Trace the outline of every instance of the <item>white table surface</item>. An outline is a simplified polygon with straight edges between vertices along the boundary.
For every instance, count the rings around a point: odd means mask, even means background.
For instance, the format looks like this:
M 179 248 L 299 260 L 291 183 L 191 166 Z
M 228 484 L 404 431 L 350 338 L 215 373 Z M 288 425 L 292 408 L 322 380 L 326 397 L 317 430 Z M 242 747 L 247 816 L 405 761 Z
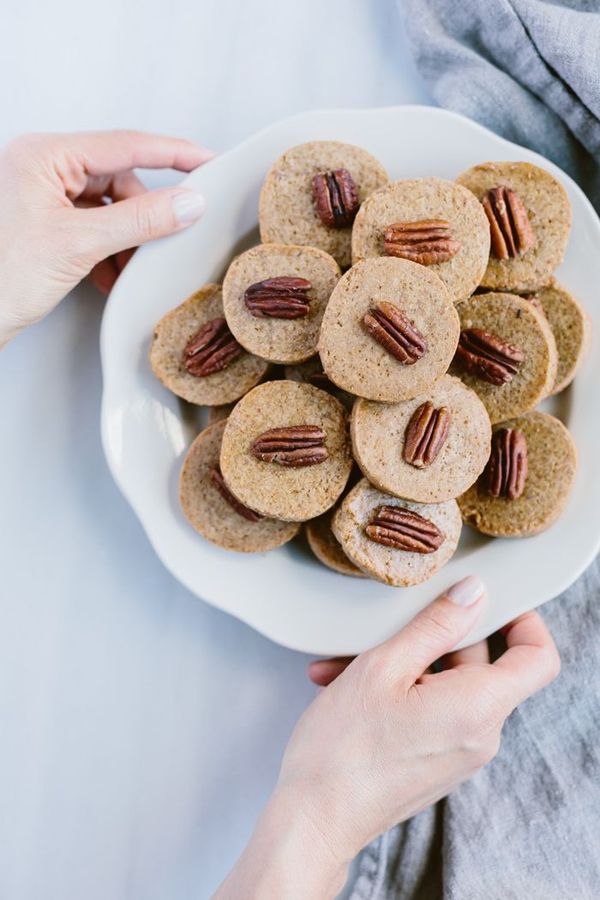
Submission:
M 281 753 L 294 722 L 315 692 L 305 677 L 307 657 L 281 648 L 188 594 L 161 568 L 137 520 L 111 481 L 100 446 L 99 413 L 101 390 L 98 339 L 103 300 L 85 287 L 40 325 L 19 338 L 0 355 L 0 407 L 2 411 L 0 483 L 1 586 L 0 599 L 0 897 L 7 900 L 184 900 L 208 897 L 238 855 L 275 780 Z M 1 143 L 23 131 L 131 127 L 187 136 L 221 151 L 279 117 L 313 108 L 429 102 L 408 57 L 394 0 L 304 0 L 299 4 L 277 0 L 147 0 L 143 3 L 112 0 L 94 6 L 63 0 L 46 4 L 22 0 L 3 11 Z M 146 179 L 150 186 L 176 179 L 156 172 Z

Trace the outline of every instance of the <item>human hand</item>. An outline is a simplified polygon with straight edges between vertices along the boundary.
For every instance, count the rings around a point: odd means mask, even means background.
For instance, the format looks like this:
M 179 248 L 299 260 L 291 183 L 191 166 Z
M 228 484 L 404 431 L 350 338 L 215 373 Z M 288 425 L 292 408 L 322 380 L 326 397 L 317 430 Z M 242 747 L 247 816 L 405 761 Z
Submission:
M 202 215 L 205 200 L 197 192 L 175 187 L 148 192 L 132 169 L 136 168 L 173 168 L 187 173 L 212 157 L 211 152 L 188 141 L 129 131 L 47 135 L 36 134 L 19 137 L 0 152 L 0 243 L 3 249 L 0 265 L 2 292 L 0 300 L 0 347 L 20 330 L 45 316 L 89 272 L 97 286 L 107 294 L 134 247 L 186 227 Z
M 485 642 L 455 653 L 451 649 L 468 635 L 481 611 L 485 591 L 480 581 L 469 576 L 428 606 L 393 638 L 351 660 L 320 661 L 310 665 L 311 678 L 325 687 L 300 719 L 286 749 L 277 786 L 249 847 L 216 896 L 224 898 L 238 896 L 318 897 L 333 896 L 343 884 L 346 865 L 375 836 L 439 800 L 492 759 L 498 749 L 502 724 L 513 709 L 523 700 L 550 682 L 559 672 L 559 658 L 552 639 L 538 613 L 529 612 L 503 628 L 507 650 L 491 665 Z M 444 671 L 431 673 L 431 664 L 444 657 Z

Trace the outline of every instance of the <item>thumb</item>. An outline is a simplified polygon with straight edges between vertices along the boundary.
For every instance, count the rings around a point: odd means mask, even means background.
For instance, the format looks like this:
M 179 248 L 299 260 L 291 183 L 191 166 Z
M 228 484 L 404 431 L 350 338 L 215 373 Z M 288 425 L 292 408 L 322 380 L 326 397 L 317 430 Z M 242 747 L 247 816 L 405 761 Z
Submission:
M 390 655 L 401 669 L 403 674 L 414 680 L 420 677 L 427 668 L 443 655 L 451 651 L 457 643 L 468 635 L 481 612 L 485 589 L 483 582 L 474 576 L 468 576 L 451 587 L 414 617 L 403 629 L 383 644 L 378 649 Z
M 85 236 L 87 253 L 94 263 L 123 250 L 136 247 L 147 242 L 183 229 L 201 217 L 205 209 L 205 200 L 202 194 L 193 190 L 168 188 L 148 192 L 107 205 L 80 211 L 82 231 Z

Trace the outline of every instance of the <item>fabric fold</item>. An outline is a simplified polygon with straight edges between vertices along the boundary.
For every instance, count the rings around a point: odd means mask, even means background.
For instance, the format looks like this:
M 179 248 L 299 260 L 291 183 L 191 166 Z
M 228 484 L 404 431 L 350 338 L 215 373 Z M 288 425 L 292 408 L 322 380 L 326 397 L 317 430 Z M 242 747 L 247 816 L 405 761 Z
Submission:
M 447 0 L 399 0 L 400 14 L 404 16 L 409 43 L 419 70 L 436 100 L 443 106 L 473 118 L 504 137 L 542 153 L 573 176 L 600 210 L 600 2 L 596 0 L 573 0 L 568 5 L 537 0 L 464 0 L 458 3 Z

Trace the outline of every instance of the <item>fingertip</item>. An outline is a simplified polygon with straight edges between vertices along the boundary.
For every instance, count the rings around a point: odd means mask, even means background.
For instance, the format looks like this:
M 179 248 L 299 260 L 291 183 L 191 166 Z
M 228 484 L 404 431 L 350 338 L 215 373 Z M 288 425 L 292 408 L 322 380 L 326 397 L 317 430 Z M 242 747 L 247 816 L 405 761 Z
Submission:
M 312 661 L 307 668 L 307 674 L 310 681 L 319 686 L 322 686 L 323 682 L 324 672 L 323 661 Z
M 209 148 L 205 147 L 201 145 L 194 144 L 197 153 L 199 158 L 201 158 L 202 162 L 207 162 L 217 156 L 217 152 Z
M 480 601 L 486 596 L 486 589 L 485 585 L 481 579 L 473 575 L 469 575 L 457 582 L 448 589 L 445 594 L 451 602 L 458 606 L 465 607 L 473 606 Z
M 307 673 L 310 681 L 318 687 L 325 687 L 332 681 L 330 672 L 326 664 L 326 661 L 315 661 L 310 663 L 307 669 Z
M 210 149 L 194 142 L 186 140 L 182 140 L 182 152 L 177 155 L 177 158 L 173 167 L 180 171 L 190 172 L 210 161 L 217 155 L 216 151 Z
M 352 657 L 345 657 L 333 659 L 317 660 L 310 662 L 307 669 L 308 677 L 313 683 L 321 687 L 327 686 L 339 676 L 347 667 L 352 661 Z
M 186 226 L 198 220 L 204 214 L 206 207 L 206 201 L 203 194 L 197 191 L 188 189 L 181 189 L 173 195 L 173 211 L 176 222 L 178 226 Z
M 335 669 L 335 660 L 315 660 L 308 664 L 308 678 L 316 684 L 321 685 L 328 684 L 332 677 L 332 673 Z
M 501 633 L 506 635 L 516 628 L 526 625 L 527 627 L 532 626 L 536 628 L 540 626 L 544 628 L 546 627 L 542 618 L 536 610 L 528 610 L 510 621 L 500 629 Z
M 492 665 L 492 670 L 501 674 L 506 683 L 507 700 L 512 709 L 526 698 L 552 682 L 560 673 L 560 657 L 553 638 L 542 618 L 536 611 L 528 611 L 506 625 L 503 630 L 505 636 L 507 648 L 504 652 Z

